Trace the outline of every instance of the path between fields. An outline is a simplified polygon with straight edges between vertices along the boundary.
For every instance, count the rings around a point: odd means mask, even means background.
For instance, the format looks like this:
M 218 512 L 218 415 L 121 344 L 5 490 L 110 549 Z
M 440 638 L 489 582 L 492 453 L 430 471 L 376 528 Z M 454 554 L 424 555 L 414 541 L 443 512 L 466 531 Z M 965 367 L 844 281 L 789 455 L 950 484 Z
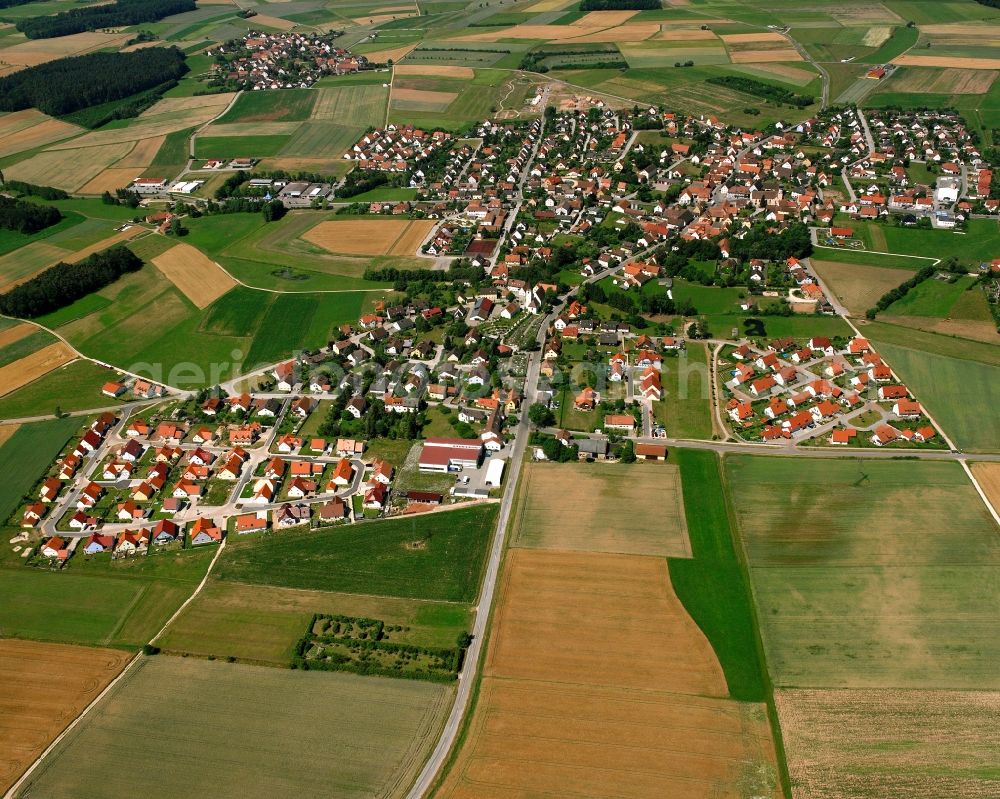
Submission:
M 4 795 L 4 799 L 12 799 L 43 761 L 113 689 L 123 679 L 146 657 L 141 649 L 124 667 L 121 671 L 46 748 Z M 200 593 L 206 584 L 213 569 L 226 545 L 226 539 L 223 539 L 202 579 L 193 592 L 152 638 L 149 643 L 154 644 L 172 623 Z

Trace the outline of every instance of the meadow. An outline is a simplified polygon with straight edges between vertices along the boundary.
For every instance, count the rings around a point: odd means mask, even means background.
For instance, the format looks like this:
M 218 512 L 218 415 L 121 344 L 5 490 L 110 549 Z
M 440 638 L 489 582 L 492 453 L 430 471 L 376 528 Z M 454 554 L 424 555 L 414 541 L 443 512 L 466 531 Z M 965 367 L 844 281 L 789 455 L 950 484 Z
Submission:
M 12 392 L 0 397 L 0 418 L 8 419 L 53 414 L 57 408 L 66 412 L 113 405 L 114 401 L 101 395 L 101 387 L 114 373 L 85 359 L 78 359 L 52 371 Z
M 318 96 L 317 92 L 309 89 L 287 89 L 279 91 L 258 91 L 244 92 L 227 112 L 215 122 L 219 124 L 259 122 L 284 122 L 301 121 L 309 119 Z
M 823 688 L 916 688 L 993 689 L 1000 685 L 993 665 L 1000 651 L 995 637 L 987 633 L 1000 606 L 1000 545 L 992 519 L 959 465 L 945 462 L 866 461 L 859 459 L 828 460 L 751 456 L 727 456 L 726 475 L 745 548 L 769 668 L 776 685 Z
M 290 532 L 230 543 L 214 572 L 217 579 L 313 590 L 333 591 L 461 602 L 473 601 L 478 593 L 486 548 L 496 522 L 498 505 L 490 504 L 401 519 L 379 521 L 319 532 Z
M 996 388 L 1000 383 L 1000 367 L 974 361 L 932 354 L 903 345 L 890 344 L 880 340 L 876 335 L 873 339 L 881 354 L 939 423 L 959 448 L 975 451 L 995 450 L 1000 439 L 1000 416 L 996 412 Z
M 144 660 L 121 680 L 90 716 L 72 732 L 30 780 L 18 796 L 72 797 L 84 794 L 95 799 L 152 793 L 170 799 L 207 791 L 224 798 L 281 795 L 292 785 L 305 796 L 332 793 L 348 799 L 374 796 L 403 797 L 436 736 L 453 692 L 445 686 L 414 680 L 398 680 L 325 672 L 307 672 L 162 656 Z M 175 745 L 158 747 L 156 758 L 141 759 L 128 768 L 121 768 L 120 742 L 124 740 L 175 741 Z M 220 768 L 229 776 L 220 781 Z
M 0 628 L 5 636 L 90 645 L 137 648 L 148 642 L 193 590 L 205 571 L 213 553 L 206 550 L 186 550 L 168 553 L 157 553 L 134 563 L 113 564 L 105 558 L 98 563 L 84 564 L 82 554 L 76 556 L 71 567 L 60 573 L 52 573 L 13 563 L 3 568 L 0 584 Z
M 668 436 L 672 438 L 711 439 L 713 432 L 711 398 L 710 389 L 711 377 L 708 346 L 700 343 L 690 341 L 677 358 L 664 358 L 661 372 L 663 397 L 660 401 L 653 404 L 656 420 L 665 426 Z
M 4 524 L 21 503 L 23 497 L 46 472 L 50 464 L 81 426 L 81 419 L 65 418 L 22 425 L 0 447 L 0 472 L 6 476 L 0 488 L 0 525 Z
M 809 261 L 821 280 L 853 315 L 862 315 L 877 302 L 879 298 L 911 277 L 912 273 L 900 268 L 847 263 L 836 261 L 823 261 L 813 257 Z
M 453 646 L 457 636 L 471 627 L 470 612 L 465 605 L 417 600 L 233 583 L 213 579 L 158 642 L 165 650 L 223 659 L 229 657 L 283 667 L 290 663 L 296 644 L 305 631 L 314 612 L 380 619 L 389 625 L 403 625 L 404 631 L 393 634 L 393 641 L 420 646 L 447 648 Z

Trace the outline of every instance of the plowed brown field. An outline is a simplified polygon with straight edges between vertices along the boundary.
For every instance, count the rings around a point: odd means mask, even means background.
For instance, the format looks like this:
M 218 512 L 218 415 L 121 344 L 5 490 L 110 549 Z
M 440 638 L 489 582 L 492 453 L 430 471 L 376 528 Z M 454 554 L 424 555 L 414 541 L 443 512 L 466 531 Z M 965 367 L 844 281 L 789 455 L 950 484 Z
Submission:
M 6 790 L 48 745 L 93 699 L 121 669 L 132 655 L 124 651 L 7 639 L 0 639 L 0 749 L 4 754 L 0 761 L 0 790 Z

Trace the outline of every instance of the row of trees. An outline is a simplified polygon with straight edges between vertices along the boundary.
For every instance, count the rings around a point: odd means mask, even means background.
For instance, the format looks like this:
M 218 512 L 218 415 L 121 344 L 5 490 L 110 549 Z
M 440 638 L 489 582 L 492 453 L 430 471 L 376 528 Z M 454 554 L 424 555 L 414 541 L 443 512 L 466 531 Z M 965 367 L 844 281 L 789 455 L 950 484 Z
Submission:
M 28 234 L 35 233 L 59 222 L 63 217 L 57 208 L 46 206 L 27 201 L 0 196 L 0 227 L 6 229 Z
M 5 191 L 11 192 L 15 192 L 21 195 L 38 197 L 45 200 L 62 200 L 67 199 L 71 196 L 64 190 L 47 186 L 41 186 L 20 181 L 14 180 L 3 180 L 3 187 Z
M 143 264 L 142 260 L 125 247 L 120 245 L 94 254 L 75 264 L 60 263 L 44 271 L 35 277 L 0 296 L 0 313 L 19 318 L 33 318 L 52 312 L 68 305 L 88 294 L 112 283 L 124 274 L 139 270 Z
M 582 0 L 580 4 L 580 11 L 625 10 L 659 10 L 662 6 L 660 0 Z
M 873 307 L 866 312 L 867 318 L 874 319 L 879 311 L 883 311 L 895 302 L 905 297 L 907 293 L 921 283 L 933 276 L 937 270 L 932 266 L 927 266 L 918 271 L 912 278 L 882 295 Z
M 114 3 L 73 9 L 53 15 L 28 18 L 17 22 L 15 27 L 30 39 L 37 39 L 59 37 L 87 31 L 141 24 L 147 22 L 154 22 L 171 15 L 196 10 L 195 0 L 118 0 Z
M 175 47 L 165 48 L 147 48 L 125 53 L 100 52 L 56 60 L 17 72 L 0 79 L 0 111 L 16 111 L 33 107 L 53 116 L 59 116 L 96 105 L 123 99 L 181 77 L 188 71 L 184 53 Z
M 706 83 L 719 85 L 779 103 L 784 103 L 801 108 L 811 105 L 815 101 L 815 97 L 800 94 L 753 79 L 737 76 L 727 75 L 710 77 L 706 79 Z

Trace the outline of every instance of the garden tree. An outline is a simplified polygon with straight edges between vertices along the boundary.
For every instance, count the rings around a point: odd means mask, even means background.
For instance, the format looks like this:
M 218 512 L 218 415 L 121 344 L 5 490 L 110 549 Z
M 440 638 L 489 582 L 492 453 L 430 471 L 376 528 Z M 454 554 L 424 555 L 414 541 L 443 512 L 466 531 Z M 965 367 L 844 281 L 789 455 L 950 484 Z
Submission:
M 626 440 L 621 450 L 620 459 L 621 463 L 632 463 L 636 461 L 636 457 L 635 453 L 634 444 L 631 440 Z
M 528 416 L 531 423 L 537 427 L 547 427 L 555 424 L 555 416 L 545 403 L 535 402 L 528 408 Z
M 0 313 L 20 318 L 32 318 L 49 313 L 70 304 L 76 300 L 113 282 L 124 274 L 139 270 L 143 265 L 143 261 L 124 246 L 116 246 L 94 254 L 74 264 L 60 263 L 44 271 L 0 296 Z
M 175 47 L 153 47 L 122 53 L 101 52 L 59 59 L 22 70 L 0 78 L 0 111 L 14 111 L 35 107 L 49 115 L 60 116 L 91 106 L 123 99 L 145 90 L 164 85 L 179 78 L 188 71 L 184 53 Z
M 287 210 L 281 200 L 274 199 L 266 203 L 262 207 L 262 212 L 265 222 L 277 221 L 284 217 L 287 212 Z

